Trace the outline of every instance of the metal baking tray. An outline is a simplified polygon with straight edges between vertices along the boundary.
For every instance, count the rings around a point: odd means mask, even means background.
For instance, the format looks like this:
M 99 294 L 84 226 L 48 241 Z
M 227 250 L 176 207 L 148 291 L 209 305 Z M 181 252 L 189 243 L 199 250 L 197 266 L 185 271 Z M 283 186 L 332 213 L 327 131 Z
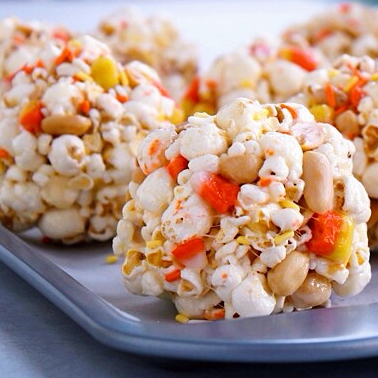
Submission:
M 111 244 L 92 244 L 68 248 L 40 243 L 38 235 L 34 232 L 23 235 L 23 239 L 0 226 L 0 259 L 38 290 L 100 342 L 121 350 L 158 357 L 197 360 L 245 362 L 313 361 L 345 359 L 374 356 L 378 355 L 378 255 L 372 257 L 373 278 L 362 294 L 350 299 L 333 298 L 333 307 L 256 318 L 211 322 L 204 322 L 184 325 L 174 321 L 175 310 L 172 304 L 155 298 L 135 296 L 126 292 L 122 282 L 119 263 L 112 265 L 105 264 L 105 256 L 111 252 Z
M 0 259 L 60 308 L 100 342 L 118 349 L 151 356 L 197 360 L 248 362 L 303 361 L 346 359 L 378 355 L 378 255 L 373 258 L 373 279 L 361 295 L 350 299 L 333 299 L 333 308 L 274 315 L 267 317 L 182 325 L 174 321 L 175 310 L 172 304 L 155 298 L 133 296 L 124 290 L 120 270 L 120 264 L 108 265 L 104 263 L 104 257 L 112 251 L 110 243 L 68 247 L 45 245 L 38 242 L 38 235 L 31 233 L 23 235 L 23 239 L 0 226 Z M 195 0 L 184 2 L 144 0 L 138 4 L 147 14 L 163 10 L 172 15 L 188 39 L 198 42 L 202 67 L 207 67 L 214 57 L 250 41 L 255 34 L 276 34 L 288 24 L 301 21 L 326 6 L 325 2 L 282 1 L 274 0 L 268 2 L 258 1 L 237 0 L 231 3 L 227 0 L 212 1 Z M 27 19 L 34 18 L 51 22 L 59 21 L 76 30 L 91 30 L 103 15 L 126 4 L 119 1 L 108 1 L 105 7 L 103 2 L 44 2 L 43 7 L 37 2 L 29 3 L 9 1 L 1 1 L 0 17 L 14 15 Z

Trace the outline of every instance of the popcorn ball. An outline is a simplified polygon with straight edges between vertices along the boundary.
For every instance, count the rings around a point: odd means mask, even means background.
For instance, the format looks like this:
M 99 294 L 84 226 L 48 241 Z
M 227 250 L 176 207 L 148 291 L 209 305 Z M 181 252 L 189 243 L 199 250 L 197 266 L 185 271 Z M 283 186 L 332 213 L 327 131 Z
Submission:
M 299 94 L 290 100 L 307 105 L 317 121 L 331 123 L 347 138 L 354 142 L 356 152 L 353 159 L 353 173 L 363 184 L 374 203 L 378 198 L 378 67 L 376 61 L 367 56 L 358 58 L 347 55 L 344 55 L 336 59 L 332 68 L 316 70 L 309 74 L 305 80 L 305 84 Z M 373 216 L 369 223 L 370 235 L 369 240 L 372 246 L 377 244 L 378 236 L 378 225 Z M 374 214 L 376 206 L 372 206 Z
M 37 21 L 29 22 L 22 21 L 16 18 L 7 18 L 0 21 L 0 80 L 5 80 L 0 85 L 0 93 L 4 91 L 15 73 L 23 67 L 26 68 L 37 60 L 40 52 L 47 44 L 62 46 L 67 42 L 70 37 L 70 32 L 61 26 L 52 26 Z
M 174 98 L 178 99 L 181 95 L 183 90 L 186 86 L 193 78 L 197 70 L 197 58 L 194 45 L 188 43 L 181 39 L 178 31 L 173 23 L 168 17 L 156 15 L 146 17 L 140 12 L 138 8 L 129 7 L 117 11 L 103 19 L 98 28 L 96 36 L 103 41 L 108 44 L 118 60 L 124 63 L 134 60 L 139 60 L 154 67 L 161 77 L 165 86 Z
M 212 114 L 224 105 L 237 97 L 244 97 L 263 102 L 278 102 L 285 101 L 299 91 L 303 84 L 307 73 L 323 66 L 327 65 L 327 61 L 320 52 L 310 47 L 302 48 L 285 43 L 280 40 L 270 41 L 262 39 L 256 39 L 253 43 L 216 59 L 208 71 L 200 77 L 196 77 L 187 89 L 182 99 L 182 105 L 188 117 L 198 111 L 205 111 Z
M 10 89 L 4 93 L 0 107 L 0 219 L 3 224 L 17 232 L 37 225 L 45 237 L 66 243 L 72 243 L 84 240 L 107 240 L 113 236 L 125 202 L 128 185 L 136 166 L 136 154 L 139 143 L 150 130 L 172 126 L 170 121 L 178 120 L 180 113 L 173 100 L 167 96 L 155 71 L 142 63 L 135 61 L 124 66 L 115 61 L 106 45 L 88 36 L 83 36 L 77 39 L 70 40 L 62 47 L 49 45 L 39 53 L 39 59 L 32 64 L 22 68 L 12 76 Z M 156 145 L 150 148 L 158 152 L 160 146 Z
M 372 57 L 378 57 L 378 27 L 376 21 L 378 14 L 376 8 L 366 6 L 356 3 L 346 3 L 340 4 L 336 7 L 314 17 L 305 23 L 290 27 L 284 33 L 283 38 L 288 42 L 304 48 L 311 46 L 318 48 L 332 61 L 340 55 L 345 53 L 356 56 L 368 55 Z
M 140 144 L 137 158 L 139 166 L 138 173 L 130 184 L 131 199 L 126 203 L 113 245 L 115 254 L 125 256 L 122 272 L 125 285 L 132 294 L 159 296 L 169 293 L 179 313 L 178 319 L 229 319 L 237 317 L 252 317 L 328 305 L 332 291 L 341 296 L 357 295 L 371 278 L 366 223 L 370 216 L 369 199 L 363 185 L 352 175 L 352 156 L 355 150 L 354 145 L 346 139 L 331 125 L 316 122 L 313 116 L 303 105 L 290 103 L 261 105 L 256 101 L 239 98 L 224 107 L 214 116 L 197 112 L 177 132 L 173 127 L 154 131 Z M 157 152 L 150 150 L 158 142 L 160 147 Z

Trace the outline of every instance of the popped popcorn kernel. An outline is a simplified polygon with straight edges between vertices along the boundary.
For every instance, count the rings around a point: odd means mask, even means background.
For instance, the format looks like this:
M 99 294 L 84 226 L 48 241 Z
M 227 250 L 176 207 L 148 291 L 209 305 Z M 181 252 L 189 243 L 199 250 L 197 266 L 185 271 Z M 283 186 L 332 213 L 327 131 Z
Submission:
M 128 200 L 128 187 L 137 165 L 137 150 L 140 142 L 151 129 L 169 129 L 169 135 L 175 135 L 170 119 L 177 118 L 176 104 L 161 87 L 159 77 L 153 69 L 137 61 L 122 66 L 117 62 L 106 45 L 90 36 L 83 35 L 72 41 L 67 34 L 67 41 L 53 41 L 42 46 L 38 45 L 38 59 L 31 61 L 22 69 L 18 69 L 7 80 L 9 87 L 5 88 L 4 99 L 0 105 L 0 221 L 12 230 L 19 231 L 36 226 L 51 240 L 71 244 L 82 241 L 96 240 L 101 241 L 108 240 L 114 236 L 124 203 Z M 38 35 L 43 43 L 49 41 L 47 31 L 34 29 L 30 25 L 30 43 L 37 43 Z M 18 21 L 9 19 L 2 24 L 11 33 L 18 33 Z M 5 42 L 0 49 L 8 48 Z
M 175 320 L 186 323 L 190 319 L 216 320 L 269 315 L 277 312 L 328 305 L 332 290 L 345 296 L 359 293 L 370 279 L 369 251 L 366 234 L 366 223 L 370 210 L 366 191 L 353 175 L 350 160 L 354 152 L 352 145 L 331 125 L 317 122 L 309 111 L 302 105 L 293 103 L 265 104 L 239 97 L 212 115 L 197 113 L 176 131 L 164 129 L 151 132 L 141 144 L 138 156 L 139 172 L 130 185 L 136 188 L 130 192 L 131 199 L 125 205 L 113 244 L 115 254 L 125 257 L 122 274 L 126 288 L 134 294 L 158 296 L 168 292 L 179 312 Z

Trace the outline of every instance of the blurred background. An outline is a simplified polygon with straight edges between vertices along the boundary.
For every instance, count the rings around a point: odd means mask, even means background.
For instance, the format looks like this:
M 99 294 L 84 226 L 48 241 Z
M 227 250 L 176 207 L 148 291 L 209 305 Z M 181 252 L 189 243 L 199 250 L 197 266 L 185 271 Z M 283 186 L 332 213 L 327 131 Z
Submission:
M 100 19 L 120 8 L 131 5 L 135 5 L 142 9 L 146 14 L 157 13 L 165 13 L 171 16 L 185 38 L 198 44 L 201 66 L 208 66 L 213 57 L 248 42 L 255 36 L 277 35 L 289 24 L 304 21 L 309 17 L 341 1 L 295 1 L 291 0 L 287 1 L 272 0 L 264 1 L 255 1 L 239 0 L 233 1 L 217 0 L 201 0 L 181 1 L 169 0 L 115 1 L 111 0 L 103 1 L 66 1 L 0 1 L 0 17 L 17 16 L 26 19 L 34 19 L 63 24 L 75 31 L 90 31 L 94 29 Z M 378 0 L 368 0 L 362 2 L 368 4 L 378 4 Z

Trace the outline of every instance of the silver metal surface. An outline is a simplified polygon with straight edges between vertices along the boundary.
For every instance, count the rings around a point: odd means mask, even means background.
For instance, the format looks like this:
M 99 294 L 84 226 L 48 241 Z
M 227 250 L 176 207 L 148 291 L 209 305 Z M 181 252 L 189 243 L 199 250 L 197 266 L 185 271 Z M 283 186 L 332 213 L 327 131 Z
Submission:
M 336 360 L 378 355 L 378 302 L 373 295 L 378 292 L 378 282 L 373 280 L 362 295 L 351 300 L 335 301 L 336 307 L 256 318 L 183 325 L 175 322 L 173 306 L 157 299 L 134 296 L 126 293 L 121 280 L 120 265 L 105 265 L 104 258 L 111 250 L 109 244 L 80 246 L 68 248 L 39 244 L 34 235 L 26 235 L 23 240 L 0 226 L 0 259 L 58 306 L 100 342 L 118 349 L 148 355 L 197 360 L 253 362 Z M 378 260 L 373 258 L 373 277 L 378 268 Z

